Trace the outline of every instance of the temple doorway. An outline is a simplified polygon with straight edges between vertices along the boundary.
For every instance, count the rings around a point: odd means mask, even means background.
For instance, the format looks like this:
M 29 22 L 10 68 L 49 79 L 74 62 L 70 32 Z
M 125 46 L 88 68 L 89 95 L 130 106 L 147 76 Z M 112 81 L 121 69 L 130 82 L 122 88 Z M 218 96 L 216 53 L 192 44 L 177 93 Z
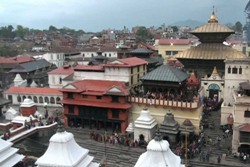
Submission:
M 170 140 L 168 136 L 166 134 L 164 137 L 163 135 L 163 140 L 165 140 L 169 142 L 170 144 Z
M 211 99 L 215 99 L 216 101 L 217 102 L 219 98 L 219 94 L 220 88 L 217 84 L 210 84 L 208 88 L 209 92 L 209 98 Z

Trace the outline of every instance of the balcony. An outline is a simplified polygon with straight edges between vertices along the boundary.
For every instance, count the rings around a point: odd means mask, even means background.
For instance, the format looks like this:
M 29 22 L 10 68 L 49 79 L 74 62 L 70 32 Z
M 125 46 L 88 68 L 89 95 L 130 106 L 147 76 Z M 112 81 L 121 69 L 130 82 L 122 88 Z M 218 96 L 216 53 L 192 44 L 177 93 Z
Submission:
M 159 99 L 153 99 L 145 97 L 143 97 L 129 96 L 129 102 L 134 103 L 145 105 L 161 106 L 166 107 L 180 108 L 187 109 L 194 109 L 199 108 L 201 104 L 200 105 L 199 100 L 195 100 L 191 102 L 185 101 L 180 101 Z

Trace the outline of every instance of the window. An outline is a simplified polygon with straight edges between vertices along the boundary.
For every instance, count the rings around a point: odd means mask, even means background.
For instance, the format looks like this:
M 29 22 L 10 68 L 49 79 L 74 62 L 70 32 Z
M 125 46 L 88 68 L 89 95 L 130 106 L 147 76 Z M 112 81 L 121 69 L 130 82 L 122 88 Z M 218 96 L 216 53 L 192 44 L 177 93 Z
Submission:
M 62 78 L 60 76 L 59 80 L 59 84 L 62 84 Z
M 171 51 L 166 51 L 166 55 L 171 56 Z
M 228 70 L 229 75 L 231 72 L 231 67 L 229 65 Z
M 133 84 L 133 76 L 131 76 L 131 84 Z
M 247 109 L 244 114 L 245 119 L 246 118 L 250 118 L 250 110 Z
M 173 55 L 179 54 L 178 53 L 178 51 L 173 51 Z
M 112 98 L 112 102 L 119 102 L 119 97 L 117 96 L 111 96 Z
M 68 112 L 73 114 L 74 112 L 74 106 L 73 105 L 69 105 L 68 108 L 69 109 Z
M 83 52 L 82 57 L 85 57 L 85 54 Z
M 12 100 L 12 95 L 8 95 L 8 101 L 9 99 L 12 103 L 13 98 Z
M 55 101 L 54 97 L 50 97 L 50 102 L 51 104 L 55 104 Z
M 71 93 L 67 93 L 67 98 L 69 99 L 73 99 L 73 93 L 69 92 Z
M 242 67 L 240 67 L 239 70 L 239 74 L 242 74 Z
M 96 99 L 101 100 L 102 98 L 102 96 L 96 96 Z
M 117 110 L 113 109 L 112 112 L 112 118 L 119 118 L 119 110 Z
M 91 57 L 94 57 L 94 54 L 92 52 Z
M 57 97 L 56 99 L 56 103 L 57 102 L 61 100 L 60 97 Z
M 19 94 L 17 97 L 17 101 L 20 102 L 21 102 L 21 96 Z
M 39 103 L 43 103 L 43 99 L 40 95 L 39 99 Z
M 234 74 L 237 74 L 237 68 L 235 66 L 232 70 L 233 75 Z
M 141 67 L 137 66 L 137 72 L 139 72 L 140 68 Z
M 109 53 L 109 57 L 111 57 L 111 53 Z
M 34 95 L 33 99 L 36 104 L 38 101 L 37 97 L 35 96 Z
M 145 71 L 146 67 L 146 65 L 143 65 L 143 71 Z
M 47 103 L 49 103 L 49 98 L 47 97 L 45 97 L 44 101 Z
M 133 74 L 133 66 L 131 69 L 131 74 Z

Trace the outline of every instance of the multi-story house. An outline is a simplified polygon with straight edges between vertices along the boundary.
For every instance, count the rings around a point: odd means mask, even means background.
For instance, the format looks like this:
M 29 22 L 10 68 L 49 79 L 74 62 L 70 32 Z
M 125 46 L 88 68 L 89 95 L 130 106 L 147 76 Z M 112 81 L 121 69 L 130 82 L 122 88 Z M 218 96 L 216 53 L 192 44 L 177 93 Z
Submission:
M 110 129 L 124 133 L 128 124 L 128 120 L 129 110 L 132 105 L 128 102 L 128 98 L 129 93 L 125 85 L 125 83 L 116 81 L 94 80 L 83 80 L 81 81 L 77 81 L 67 85 L 60 90 L 63 92 L 63 98 L 62 102 L 64 109 L 64 113 L 68 120 L 68 125 L 82 127 L 87 126 L 90 128 L 94 128 L 98 129 L 102 128 L 106 129 Z

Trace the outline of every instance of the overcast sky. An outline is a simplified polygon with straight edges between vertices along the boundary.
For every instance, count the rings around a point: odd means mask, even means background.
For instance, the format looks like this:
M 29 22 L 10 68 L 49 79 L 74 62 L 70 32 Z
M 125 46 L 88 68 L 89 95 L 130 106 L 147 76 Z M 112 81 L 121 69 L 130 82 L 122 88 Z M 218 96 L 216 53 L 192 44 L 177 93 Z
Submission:
M 246 5 L 249 0 L 0 0 L 0 23 L 19 25 L 31 28 L 46 29 L 51 25 L 61 28 L 65 26 L 70 28 L 79 29 L 86 31 L 98 31 L 109 28 L 121 29 L 125 26 L 130 28 L 134 26 L 155 26 L 157 27 L 164 23 L 167 25 L 178 21 L 182 21 L 190 19 L 199 21 L 206 22 L 211 14 L 212 9 L 214 4 L 220 23 L 235 23 L 236 21 L 240 21 L 245 25 L 245 15 L 244 10 Z

